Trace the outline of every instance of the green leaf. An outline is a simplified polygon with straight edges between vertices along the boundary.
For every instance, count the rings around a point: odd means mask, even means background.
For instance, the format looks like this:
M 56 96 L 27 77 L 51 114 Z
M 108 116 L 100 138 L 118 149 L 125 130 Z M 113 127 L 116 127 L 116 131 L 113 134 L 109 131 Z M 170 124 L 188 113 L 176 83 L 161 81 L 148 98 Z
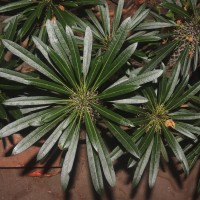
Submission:
M 174 3 L 165 3 L 167 2 L 163 3 L 163 6 L 169 9 L 182 17 L 189 19 L 191 19 L 191 16 L 188 14 L 190 13 L 188 13 L 182 8 Z
M 198 62 L 200 54 L 198 50 L 198 48 L 199 48 L 197 43 L 196 43 L 194 57 L 194 65 L 193 70 L 195 71 L 196 70 L 198 66 Z
M 71 123 L 70 124 L 64 131 L 60 138 L 58 142 L 58 146 L 61 150 L 66 149 L 70 146 L 72 136 L 73 136 L 76 125 L 77 116 L 76 112 L 74 112 L 68 117 Z
M 99 4 L 104 4 L 107 2 L 104 0 L 75 0 L 74 2 L 79 5 L 87 5 L 96 4 L 101 5 Z
M 138 95 L 139 96 L 130 97 L 132 98 L 117 100 L 111 101 L 109 102 L 120 104 L 140 104 L 148 102 L 148 99 L 147 99 L 143 97 Z
M 161 22 L 145 22 L 140 24 L 134 29 L 135 31 L 138 30 L 136 31 L 142 30 L 146 30 L 155 29 L 162 28 L 171 27 L 175 25 L 171 23 Z
M 157 53 L 157 54 L 151 61 L 144 65 L 141 71 L 140 70 L 140 74 L 145 73 L 143 72 L 148 72 L 157 67 L 158 64 L 173 50 L 174 50 L 174 49 L 178 43 L 178 41 L 175 41 L 163 46 L 160 50 L 159 48 L 159 53 Z
M 137 134 L 137 135 L 141 134 L 140 135 L 143 133 L 144 135 L 144 137 L 139 141 L 139 145 L 137 146 L 139 146 L 139 150 L 141 153 L 142 156 L 148 148 L 152 141 L 153 140 L 154 140 L 155 131 L 153 127 L 148 130 L 150 131 L 144 133 L 145 132 L 141 131 L 138 133 Z M 136 139 L 135 135 L 134 138 L 135 139 Z
M 130 105 L 119 104 L 115 104 L 114 107 L 123 111 L 135 114 L 137 114 L 140 115 L 138 114 L 145 115 L 146 113 L 146 111 L 138 106 Z
M 51 60 L 52 58 L 53 64 L 54 62 L 56 66 L 60 71 L 61 73 L 70 84 L 75 88 L 77 88 L 77 85 L 75 77 L 73 72 L 70 67 L 68 63 L 53 50 L 50 48 L 48 48 L 48 53 L 49 53 Z
M 110 77 L 118 71 L 128 60 L 133 54 L 135 52 L 137 45 L 137 43 L 133 44 L 126 48 L 123 52 L 119 54 L 117 58 L 113 61 L 113 63 L 108 66 L 107 67 L 104 71 L 103 73 L 102 71 L 102 78 L 99 82 L 100 85 L 107 81 Z
M 14 40 L 15 35 L 16 33 L 18 22 L 18 17 L 16 16 L 14 16 L 12 20 L 9 22 L 8 27 L 5 32 L 5 39 Z
M 121 125 L 134 127 L 133 123 L 129 120 L 116 113 L 115 113 L 112 111 L 106 108 L 96 104 L 93 104 L 92 107 L 104 117 L 107 119 L 112 120 L 110 121 L 116 122 L 116 123 Z
M 42 120 L 44 116 L 54 115 L 55 114 L 59 111 L 65 112 L 63 110 L 63 108 L 49 108 L 51 109 L 46 109 L 46 110 L 35 113 L 32 114 L 19 119 L 7 125 L 0 130 L 0 135 L 1 137 L 5 137 L 17 132 L 30 126 L 32 125 L 30 124 L 43 124 Z M 66 111 L 66 108 L 65 109 Z M 60 112 L 59 113 L 60 115 Z
M 41 138 L 48 132 L 52 129 L 61 121 L 64 116 L 65 115 L 61 115 L 60 117 L 53 121 L 49 123 L 43 125 L 37 128 L 33 131 L 30 133 L 23 139 L 17 144 L 13 150 L 12 154 L 15 154 L 13 155 L 20 153 L 25 150 L 31 146 Z
M 106 35 L 110 36 L 110 16 L 109 11 L 108 4 L 104 4 L 106 5 L 99 5 L 98 8 L 100 13 L 100 17 L 103 24 L 104 30 L 104 31 L 106 34 Z
M 98 139 L 97 143 L 98 145 L 98 154 L 100 159 L 101 165 L 103 169 L 103 173 L 104 173 L 106 179 L 110 185 L 111 186 L 113 187 L 115 185 L 116 179 L 114 170 L 110 156 L 108 151 L 100 135 L 101 134 L 97 134 Z
M 98 32 L 98 36 L 100 32 L 100 35 L 101 33 L 100 37 L 103 36 L 103 39 L 106 35 L 102 27 L 97 18 L 92 11 L 87 9 L 86 12 L 90 19 L 93 23 L 97 29 L 99 31 L 95 31 Z M 95 30 L 90 26 L 92 28 L 93 32 Z
M 66 129 L 71 122 L 73 120 L 71 119 L 72 115 L 71 115 L 61 123 L 60 124 L 53 132 L 48 138 L 42 146 L 39 151 L 37 155 L 37 160 L 40 160 L 44 158 L 49 152 L 58 140 L 62 133 L 64 129 Z
M 52 70 L 38 58 L 31 53 L 31 52 L 27 50 L 15 43 L 11 41 L 7 40 L 2 40 L 3 44 L 15 55 L 19 57 L 25 62 L 27 63 L 40 72 L 52 80 L 59 83 L 63 84 L 62 82 Z
M 86 136 L 86 141 L 87 151 L 89 166 L 91 176 L 94 187 L 98 194 L 101 195 L 104 189 L 103 180 L 102 172 L 101 170 L 100 163 L 97 152 L 94 151 L 91 144 L 89 138 L 88 140 L 88 136 Z
M 151 189 L 154 186 L 158 172 L 160 159 L 161 142 L 161 139 L 159 134 L 155 134 L 154 139 L 154 140 L 151 156 L 150 164 L 149 179 L 149 185 Z
M 200 82 L 198 82 L 191 87 L 185 92 L 180 96 L 182 97 L 177 98 L 172 105 L 169 106 L 168 104 L 167 108 L 170 110 L 171 109 L 174 109 L 178 107 L 182 104 L 183 104 L 193 97 L 195 94 L 199 92 L 200 88 Z
M 166 162 L 169 162 L 169 159 L 166 148 L 162 140 L 161 141 L 161 153 L 163 157 Z
M 104 55 L 102 60 L 103 62 L 102 68 L 100 73 L 99 74 L 93 87 L 94 88 L 96 88 L 100 86 L 101 81 L 104 76 L 104 73 L 106 69 L 113 61 L 115 57 L 118 53 L 122 46 L 127 36 L 128 32 L 130 28 L 130 18 L 127 18 L 121 25 L 113 38 L 108 48 L 108 49 Z
M 94 122 L 93 121 L 88 111 L 86 111 L 85 114 L 85 122 L 86 128 L 88 135 L 88 136 L 93 147 L 96 151 L 98 151 L 97 146 L 97 133 L 98 135 L 97 129 Z
M 191 139 L 196 140 L 197 138 L 195 135 L 190 132 L 190 130 L 185 129 L 185 126 L 182 126 L 182 124 L 178 122 L 175 122 L 175 128 L 174 129 L 178 131 L 178 132 Z
M 133 42 L 131 43 L 138 42 L 153 42 L 161 40 L 161 38 L 157 36 L 148 36 L 142 35 L 144 36 L 140 36 L 134 37 L 130 39 L 129 38 L 129 42 Z
M 57 97 L 43 96 L 37 96 L 29 97 L 25 96 L 27 97 L 18 97 L 9 99 L 3 102 L 4 105 L 15 106 L 19 106 L 36 105 L 56 104 L 54 103 L 58 104 L 66 104 L 66 100 L 65 99 L 55 98 Z
M 71 140 L 71 145 L 70 143 L 69 149 L 66 154 L 63 164 L 61 174 L 61 184 L 64 190 L 66 190 L 68 185 L 69 179 L 69 173 L 71 172 L 75 157 L 78 143 L 79 137 L 80 124 L 78 124 L 75 129 L 73 136 Z
M 169 115 L 172 119 L 179 120 L 193 120 L 200 119 L 200 113 L 186 112 L 175 112 L 173 113 L 169 113 Z
M 132 85 L 138 85 L 138 86 L 152 81 L 156 79 L 162 75 L 163 71 L 164 70 L 154 70 L 152 71 L 143 73 L 139 75 L 134 77 L 131 77 L 126 81 L 121 84 L 127 83 L 130 83 Z
M 40 38 L 33 36 L 32 39 L 35 44 L 37 48 L 38 49 L 39 49 L 42 54 L 48 62 L 52 65 L 53 65 L 49 57 L 48 52 L 48 48 L 49 48 Z
M 43 80 L 38 78 L 34 78 L 31 76 L 26 75 L 15 71 L 1 68 L 0 71 L 0 77 L 5 78 L 9 80 L 14 81 L 25 84 L 26 85 L 33 85 L 42 88 L 52 91 L 58 92 L 62 94 L 70 94 L 71 92 L 71 91 L 68 87 L 64 86 L 64 87 L 58 84 L 48 81 Z
M 169 79 L 168 78 L 167 86 L 166 84 L 167 90 L 166 88 L 167 92 L 166 97 L 164 101 L 165 103 L 170 98 L 174 91 L 176 86 L 178 83 L 179 76 L 181 67 L 180 63 L 175 67 L 174 67 L 173 71 Z
M 81 67 L 82 69 L 81 63 L 79 51 L 78 47 L 76 43 L 74 35 L 71 28 L 68 26 L 66 26 L 66 31 L 68 42 L 68 46 L 71 53 L 71 63 L 72 65 L 77 78 L 78 78 L 79 82 L 81 79 Z
M 183 167 L 186 173 L 188 174 L 189 172 L 189 168 L 187 160 L 183 151 L 181 147 L 174 136 L 173 135 L 165 126 L 164 124 L 161 124 L 164 135 L 167 142 L 169 146 L 172 150 L 179 161 L 183 163 Z
M 83 58 L 83 71 L 84 77 L 86 77 L 89 70 L 90 63 L 91 59 L 92 49 L 92 41 L 93 43 L 92 33 L 91 29 L 88 27 L 87 26 L 84 39 L 84 43 Z
M 146 5 L 144 4 L 139 7 L 139 8 L 133 16 L 131 20 L 131 30 L 132 30 L 146 18 L 150 11 L 149 9 L 145 9 Z
M 63 11 L 61 10 L 56 6 L 54 6 L 53 9 L 54 12 L 56 17 L 58 18 L 58 20 L 62 25 L 64 27 L 67 25 L 72 26 L 78 24 L 84 31 L 86 27 L 86 24 L 78 17 L 72 13 L 66 10 Z
M 188 84 L 189 78 L 189 76 L 186 77 L 180 82 L 178 86 L 175 90 L 173 94 L 167 102 L 165 104 L 167 109 L 168 108 L 170 107 L 173 106 L 174 103 L 176 103 L 176 101 L 184 92 L 185 88 Z
M 34 28 L 35 23 L 34 23 L 37 17 L 37 14 L 36 16 L 34 11 L 28 18 L 25 22 L 22 27 L 18 32 L 18 35 L 17 33 L 18 38 L 22 39 L 28 32 L 30 29 L 30 28 Z
M 129 93 L 134 91 L 138 89 L 140 87 L 135 85 L 129 84 L 125 84 L 121 83 L 123 84 L 119 84 L 109 89 L 104 90 L 103 92 L 98 95 L 98 98 L 102 99 L 106 99 L 120 96 L 121 95 Z
M 134 173 L 133 182 L 133 187 L 136 187 L 140 181 L 144 171 L 149 160 L 150 155 L 152 150 L 153 143 L 153 139 L 150 145 L 149 145 L 147 150 L 145 154 L 142 157 L 138 163 Z
M 99 72 L 101 68 L 102 64 L 102 56 L 97 54 L 97 55 L 92 61 L 91 65 L 89 69 L 89 73 L 87 77 L 87 83 L 88 87 L 92 84 Z
M 7 119 L 7 114 L 5 109 L 0 103 L 0 119 Z
M 152 110 L 156 109 L 157 103 L 157 97 L 155 92 L 153 88 L 154 87 L 145 87 L 147 88 L 143 89 L 143 92 L 142 90 L 144 97 L 145 97 L 149 100 L 148 101 L 146 105 L 150 110 Z
M 0 13 L 2 13 L 14 10 L 28 6 L 32 4 L 38 3 L 36 2 L 24 0 L 21 1 L 14 2 L 12 3 L 8 3 L 5 5 L 0 7 Z
M 51 45 L 55 51 L 60 57 L 66 61 L 68 61 L 67 56 L 69 56 L 69 50 L 67 42 L 67 38 L 64 37 L 64 30 L 61 30 L 64 28 L 62 28 L 57 24 L 59 23 L 52 22 L 49 20 L 47 20 L 46 25 L 46 27 L 50 42 Z M 48 47 L 47 51 L 49 49 Z
M 176 124 L 178 124 L 186 130 L 190 131 L 192 133 L 196 133 L 194 134 L 200 135 L 200 127 L 196 126 L 194 126 L 191 124 L 190 124 L 183 122 L 176 122 Z
M 118 141 L 122 144 L 124 148 L 134 156 L 137 158 L 141 157 L 140 156 L 140 153 L 137 147 L 131 139 L 131 138 L 127 133 L 117 126 L 107 121 L 106 123 L 108 128 Z
M 113 162 L 123 155 L 124 152 L 123 151 L 118 145 L 110 154 L 111 159 L 112 161 Z
M 124 5 L 124 0 L 119 0 L 118 3 L 117 8 L 116 6 L 113 22 L 113 34 L 116 32 L 120 24 L 121 19 L 122 15 L 122 13 Z

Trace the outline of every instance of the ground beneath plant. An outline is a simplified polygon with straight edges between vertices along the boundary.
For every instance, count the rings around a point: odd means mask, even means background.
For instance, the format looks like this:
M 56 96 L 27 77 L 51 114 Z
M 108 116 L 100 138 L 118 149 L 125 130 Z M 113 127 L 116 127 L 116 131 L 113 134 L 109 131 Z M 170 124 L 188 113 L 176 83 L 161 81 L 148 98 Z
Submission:
M 80 144 L 75 164 L 75 167 L 71 175 L 71 181 L 67 193 L 63 192 L 60 185 L 60 173 L 59 175 L 60 168 L 54 168 L 42 175 L 41 174 L 42 169 L 38 168 L 34 168 L 30 173 L 27 168 L 0 168 L 0 200 L 66 200 L 101 200 L 95 193 L 93 189 L 88 168 L 88 163 L 85 144 Z M 166 164 L 162 170 L 160 169 L 154 189 L 149 191 L 147 184 L 148 172 L 146 172 L 137 190 L 131 188 L 132 175 L 132 171 L 125 171 L 125 162 L 122 160 L 120 165 L 117 164 L 116 173 L 117 180 L 116 185 L 112 191 L 109 186 L 105 186 L 106 190 L 102 197 L 102 200 L 175 200 L 194 200 L 192 199 L 200 200 L 200 197 L 195 196 L 195 189 L 200 165 L 198 163 L 188 178 L 185 178 L 183 175 L 174 177 L 173 173 Z M 19 158 L 19 160 L 24 158 Z

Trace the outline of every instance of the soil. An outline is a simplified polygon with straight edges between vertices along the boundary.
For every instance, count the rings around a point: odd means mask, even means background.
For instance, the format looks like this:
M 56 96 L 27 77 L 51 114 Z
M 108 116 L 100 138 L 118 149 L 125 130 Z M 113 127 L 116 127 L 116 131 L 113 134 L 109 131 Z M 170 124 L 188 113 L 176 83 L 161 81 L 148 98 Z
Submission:
M 60 167 L 53 167 L 48 171 L 42 174 L 43 168 L 33 166 L 25 167 L 14 167 L 10 168 L 0 167 L 0 200 L 37 200 L 41 199 L 46 200 L 99 200 L 152 200 L 194 200 L 192 199 L 200 200 L 200 197 L 195 196 L 195 190 L 200 164 L 199 162 L 197 164 L 191 173 L 189 177 L 185 178 L 183 174 L 179 177 L 174 175 L 175 172 L 169 169 L 168 165 L 164 165 L 164 170 L 160 169 L 154 189 L 149 191 L 147 184 L 148 172 L 145 173 L 139 186 L 137 189 L 132 189 L 131 183 L 132 177 L 132 170 L 129 171 L 125 170 L 125 163 L 122 159 L 116 166 L 116 174 L 117 180 L 116 185 L 113 190 L 107 185 L 105 185 L 106 190 L 101 199 L 99 198 L 94 191 L 91 181 L 88 167 L 88 163 L 85 144 L 80 144 L 76 158 L 74 169 L 71 175 L 71 179 L 70 184 L 66 193 L 63 192 L 60 183 Z M 22 154 L 18 156 L 18 162 L 23 161 L 25 155 Z

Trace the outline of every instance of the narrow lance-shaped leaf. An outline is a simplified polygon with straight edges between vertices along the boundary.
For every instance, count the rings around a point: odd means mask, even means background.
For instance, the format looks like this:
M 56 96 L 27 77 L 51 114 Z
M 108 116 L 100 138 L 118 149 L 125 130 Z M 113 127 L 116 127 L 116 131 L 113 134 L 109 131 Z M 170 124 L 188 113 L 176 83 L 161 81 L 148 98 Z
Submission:
M 134 156 L 137 158 L 139 158 L 140 154 L 138 149 L 137 147 L 131 139 L 131 138 L 127 133 L 117 126 L 112 123 L 111 123 L 107 121 L 106 123 L 108 127 L 108 128 L 111 132 L 116 138 L 124 147 L 124 148 Z
M 131 77 L 126 81 L 121 84 L 125 84 L 138 85 L 138 86 L 152 81 L 156 79 L 162 75 L 163 71 L 164 70 L 154 70 L 152 71 L 143 73 L 139 75 L 134 77 Z
M 34 4 L 37 2 L 31 1 L 24 0 L 20 1 L 11 3 L 7 3 L 6 5 L 0 7 L 0 13 L 6 12 L 21 8 L 25 7 L 32 4 Z
M 176 42 L 172 42 L 164 46 L 160 49 L 158 54 L 148 63 L 144 65 L 144 66 L 140 72 L 140 74 L 144 73 L 145 72 L 151 71 L 152 69 L 156 68 L 159 63 L 173 50 L 174 50 L 175 46 L 177 45 L 178 41 L 174 41 Z
M 71 53 L 71 63 L 73 66 L 74 71 L 76 75 L 76 76 L 80 82 L 81 76 L 81 63 L 79 51 L 78 47 L 76 43 L 74 35 L 71 28 L 68 26 L 66 26 L 66 31 L 68 42 L 68 46 Z
M 164 124 L 161 124 L 164 135 L 167 141 L 167 142 L 172 150 L 179 161 L 183 163 L 183 168 L 187 174 L 188 172 L 189 174 L 189 168 L 187 160 L 183 151 L 181 147 L 171 132 L 166 128 Z
M 103 23 L 104 31 L 106 34 L 106 35 L 110 36 L 110 20 L 109 9 L 107 4 L 103 5 L 98 6 L 99 10 L 102 23 Z
M 90 116 L 89 112 L 86 111 L 85 114 L 85 122 L 86 128 L 88 135 L 88 136 L 93 147 L 96 151 L 98 151 L 97 146 L 97 133 L 98 135 L 97 129 L 93 121 L 92 120 L 91 116 Z
M 69 174 L 71 171 L 74 161 L 76 153 L 77 146 L 78 144 L 79 136 L 80 124 L 77 124 L 76 128 L 75 129 L 74 134 L 71 140 L 71 144 L 70 144 L 68 152 L 66 154 L 63 164 L 61 174 L 61 183 L 64 190 L 66 190 L 67 186 L 68 186 L 69 178 Z
M 160 157 L 161 141 L 160 134 L 156 133 L 154 137 L 154 141 L 151 155 L 150 165 L 149 180 L 149 185 L 151 189 L 154 186 L 158 172 L 159 168 Z
M 134 30 L 146 30 L 153 29 L 162 28 L 171 27 L 175 25 L 171 23 L 161 22 L 145 22 L 143 23 L 142 23 L 135 28 Z
M 132 30 L 146 18 L 149 13 L 150 10 L 149 9 L 145 9 L 145 5 L 146 6 L 144 3 L 143 5 L 141 5 L 134 15 L 131 20 L 131 30 Z
M 152 141 L 143 157 L 140 160 L 137 165 L 136 169 L 134 173 L 133 182 L 133 187 L 136 187 L 140 181 L 143 173 L 149 160 L 150 155 L 152 150 L 153 143 L 153 139 Z
M 130 98 L 117 100 L 111 101 L 109 102 L 120 104 L 140 104 L 148 102 L 148 99 L 144 97 L 138 95 Z
M 104 117 L 107 119 L 108 119 L 121 125 L 129 126 L 134 127 L 133 123 L 129 120 L 123 117 L 118 114 L 113 112 L 114 111 L 109 110 L 106 108 L 96 104 L 93 104 L 92 107 Z
M 94 88 L 96 88 L 101 85 L 98 84 L 100 83 L 103 76 L 104 76 L 103 73 L 106 68 L 107 67 L 111 64 L 115 57 L 118 53 L 124 42 L 127 36 L 128 32 L 130 28 L 130 18 L 127 18 L 121 25 L 118 30 L 114 37 L 113 38 L 110 44 L 106 53 L 104 54 L 103 59 L 103 63 L 101 71 L 96 80 L 95 85 L 94 83 Z
M 25 150 L 31 146 L 41 138 L 48 132 L 52 129 L 61 121 L 64 116 L 65 115 L 61 115 L 60 117 L 53 121 L 49 123 L 43 125 L 39 127 L 33 131 L 29 134 L 17 144 L 13 150 L 13 154 L 17 154 L 20 153 Z
M 40 160 L 44 158 L 52 148 L 55 144 L 59 138 L 62 133 L 64 129 L 66 129 L 71 122 L 72 115 L 73 113 L 71 115 L 60 124 L 48 138 L 42 146 L 39 151 L 37 155 L 37 160 Z
M 61 104 L 66 103 L 66 100 L 65 99 L 55 98 L 57 97 L 41 96 L 35 96 L 31 97 L 18 97 L 10 99 L 7 100 L 2 103 L 5 105 L 13 106 L 17 106 L 34 105 L 40 105 L 53 104 L 57 103 L 55 104 Z
M 163 3 L 163 6 L 167 8 L 181 16 L 188 19 L 191 19 L 191 16 L 182 8 L 174 3 L 165 3 L 167 2 Z
M 102 78 L 99 82 L 99 85 L 103 84 L 105 82 L 115 73 L 124 65 L 133 54 L 135 52 L 137 45 L 137 43 L 135 43 L 133 44 L 128 47 L 120 54 L 118 56 L 110 65 L 105 68 L 104 72 L 102 72 Z
M 108 89 L 107 89 L 98 95 L 98 98 L 102 99 L 106 99 L 115 97 L 119 97 L 121 95 L 129 93 L 134 91 L 138 89 L 139 87 L 139 86 L 132 84 L 134 85 L 127 83 L 129 84 L 124 84 L 122 83 Z
M 98 150 L 98 153 L 103 170 L 103 172 L 105 176 L 106 179 L 110 185 L 111 186 L 113 187 L 115 185 L 116 179 L 114 170 L 110 156 L 108 151 L 100 135 L 101 134 L 97 134 L 98 142 L 97 140 L 98 148 L 97 146 Z
M 22 130 L 26 128 L 30 125 L 31 122 L 38 121 L 40 120 L 41 121 L 42 116 L 46 114 L 49 114 L 53 112 L 58 109 L 53 109 L 51 108 L 49 109 L 35 113 L 32 114 L 19 119 L 7 125 L 0 130 L 0 135 L 1 137 L 5 137 L 17 132 L 18 131 Z
M 193 96 L 200 91 L 200 82 L 198 82 L 191 87 L 186 92 L 181 95 L 181 97 L 180 97 L 171 105 L 167 106 L 168 109 L 173 109 L 179 106 L 187 101 Z
M 37 87 L 53 91 L 58 92 L 60 92 L 62 94 L 69 94 L 71 93 L 69 88 L 65 86 L 59 85 L 59 84 L 48 81 L 47 81 L 24 74 L 11 70 L 1 68 L 0 71 L 0 77 L 5 78 L 9 80 L 18 82 L 26 85 L 30 85 L 37 86 Z
M 91 30 L 88 26 L 86 29 L 84 40 L 84 44 L 83 59 L 83 71 L 84 77 L 86 77 L 89 69 L 91 59 L 92 49 L 92 41 L 93 43 L 92 32 Z
M 75 128 L 77 124 L 76 119 L 77 121 L 77 114 L 78 113 L 74 112 L 67 118 L 70 120 L 70 124 L 69 125 L 63 132 L 58 142 L 58 146 L 61 150 L 66 149 L 70 146 L 71 139 L 73 135 Z
M 11 41 L 7 40 L 2 40 L 4 45 L 14 54 L 19 57 L 24 61 L 43 74 L 52 80 L 59 83 L 63 84 L 62 82 L 53 71 L 38 58 L 32 54 L 32 53 L 15 43 Z
M 17 35 L 19 39 L 21 39 L 29 32 L 30 28 L 34 26 L 36 24 L 34 23 L 37 17 L 34 12 L 33 12 L 28 18 L 25 22 L 22 27 L 18 32 L 18 35 Z
M 101 195 L 103 190 L 104 190 L 103 179 L 102 173 L 100 165 L 100 163 L 97 152 L 94 151 L 89 139 L 87 135 L 86 137 L 87 150 L 87 154 L 88 158 L 90 172 L 92 180 L 94 187 L 97 192 L 97 193 Z
M 124 4 L 124 0 L 119 0 L 118 3 L 116 10 L 115 8 L 115 13 L 113 23 L 113 34 L 116 32 L 119 26 L 121 19 L 123 8 Z

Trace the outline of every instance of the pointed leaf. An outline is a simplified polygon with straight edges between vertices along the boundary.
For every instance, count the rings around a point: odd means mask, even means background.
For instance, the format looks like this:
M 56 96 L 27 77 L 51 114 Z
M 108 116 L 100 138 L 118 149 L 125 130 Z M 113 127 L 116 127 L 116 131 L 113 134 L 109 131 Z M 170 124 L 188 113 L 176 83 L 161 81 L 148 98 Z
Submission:
M 61 174 L 61 184 L 64 190 L 66 190 L 68 185 L 69 177 L 69 173 L 71 172 L 73 165 L 76 153 L 79 137 L 80 124 L 79 123 L 75 129 L 74 135 L 73 136 L 71 140 L 71 144 L 70 144 L 68 152 L 66 154 L 63 164 Z
M 92 32 L 91 30 L 88 26 L 86 29 L 84 40 L 84 44 L 83 59 L 83 71 L 84 77 L 86 77 L 89 69 L 91 59 L 92 49 L 92 41 L 93 43 Z
M 53 128 L 61 121 L 64 116 L 63 114 L 62 116 L 61 116 L 55 120 L 49 123 L 43 125 L 37 128 L 29 134 L 17 144 L 13 150 L 12 154 L 16 154 L 20 153 L 25 150 L 31 146 L 41 138 L 48 132 Z
M 138 159 L 140 154 L 138 149 L 137 147 L 131 139 L 131 138 L 127 133 L 117 126 L 107 121 L 106 123 L 108 128 L 118 141 L 122 144 L 124 148 L 134 156 Z
M 11 41 L 7 40 L 2 40 L 3 44 L 15 55 L 19 57 L 24 61 L 43 74 L 54 81 L 62 84 L 62 82 L 53 71 L 38 58 L 34 56 L 31 52 L 27 50 L 15 43 Z
M 149 181 L 149 185 L 151 189 L 154 186 L 158 172 L 159 168 L 160 156 L 161 143 L 161 139 L 159 134 L 155 134 L 154 139 L 154 140 L 151 156 L 150 164 Z
M 88 158 L 90 172 L 92 180 L 94 187 L 98 194 L 102 194 L 103 190 L 104 190 L 103 179 L 102 173 L 100 165 L 100 163 L 97 152 L 94 151 L 89 139 L 86 137 L 87 150 L 87 154 Z
M 140 160 L 137 165 L 136 169 L 134 173 L 133 182 L 133 187 L 136 187 L 140 181 L 146 167 L 147 163 L 148 163 L 151 152 L 152 151 L 153 141 L 152 141 L 148 148 L 146 152 Z
M 103 170 L 103 174 L 104 173 L 106 179 L 110 185 L 111 186 L 113 187 L 115 185 L 116 179 L 114 170 L 110 156 L 108 151 L 100 135 L 101 134 L 97 134 L 98 142 L 97 141 L 98 147 L 98 153 Z
M 107 119 L 112 120 L 110 121 L 116 122 L 116 123 L 121 125 L 134 127 L 133 123 L 129 120 L 123 117 L 118 114 L 113 112 L 114 111 L 109 110 L 106 108 L 96 104 L 93 104 L 92 107 L 104 117 Z
M 161 124 L 164 135 L 169 146 L 172 150 L 179 161 L 183 163 L 183 167 L 186 173 L 189 173 L 189 168 L 187 160 L 183 151 L 181 147 L 174 136 L 173 135 L 165 126 L 164 124 Z

